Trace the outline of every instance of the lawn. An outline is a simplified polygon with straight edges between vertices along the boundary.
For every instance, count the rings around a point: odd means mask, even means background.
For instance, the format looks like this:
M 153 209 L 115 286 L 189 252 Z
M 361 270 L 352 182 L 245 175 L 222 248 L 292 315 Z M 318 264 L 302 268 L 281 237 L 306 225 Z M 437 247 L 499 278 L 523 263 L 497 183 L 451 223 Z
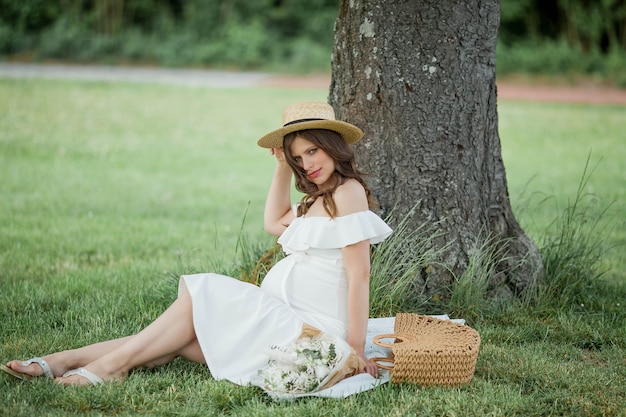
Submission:
M 34 356 L 136 332 L 156 317 L 176 295 L 177 275 L 210 270 L 230 271 L 241 259 L 234 250 L 241 236 L 258 251 L 270 246 L 273 240 L 262 232 L 262 210 L 274 163 L 267 151 L 256 147 L 256 138 L 279 125 L 282 107 L 297 100 L 326 100 L 324 90 L 255 88 L 251 89 L 192 88 L 145 84 L 19 80 L 0 80 L 0 361 Z M 556 309 L 512 307 L 489 311 L 469 323 L 481 333 L 482 343 L 475 378 L 469 386 L 455 389 L 389 385 L 343 400 L 309 399 L 286 404 L 275 403 L 255 389 L 214 381 L 204 367 L 178 359 L 162 368 L 133 372 L 125 382 L 84 389 L 58 387 L 41 378 L 27 384 L 0 374 L 0 414 L 10 416 L 125 415 L 341 416 L 532 415 L 625 416 L 623 403 L 626 396 L 625 253 L 626 231 L 626 152 L 624 107 L 500 102 L 500 134 L 512 205 L 522 225 L 539 244 L 552 232 L 554 220 L 574 201 L 588 159 L 589 167 L 580 202 L 587 224 L 599 217 L 598 225 L 589 231 L 601 242 L 602 255 L 599 268 L 606 271 L 588 290 L 582 302 Z

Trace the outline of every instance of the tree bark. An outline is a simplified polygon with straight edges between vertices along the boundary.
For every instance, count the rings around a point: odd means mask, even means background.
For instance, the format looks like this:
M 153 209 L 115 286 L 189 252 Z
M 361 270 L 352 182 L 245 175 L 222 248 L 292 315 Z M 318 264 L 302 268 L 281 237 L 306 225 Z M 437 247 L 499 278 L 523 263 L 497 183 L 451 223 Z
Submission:
M 342 0 L 336 24 L 329 100 L 340 119 L 351 122 L 364 129 L 365 137 L 355 145 L 358 166 L 369 174 L 368 181 L 380 206 L 380 214 L 386 217 L 392 210 L 400 216 L 406 215 L 414 207 L 412 226 L 436 222 L 445 235 L 436 241 L 440 248 L 450 244 L 438 267 L 434 265 L 419 284 L 432 293 L 439 292 L 467 269 L 471 252 L 490 239 L 496 240 L 502 253 L 491 283 L 506 294 L 521 294 L 543 273 L 542 264 L 537 248 L 520 227 L 511 210 L 498 132 L 495 72 L 495 51 L 499 20 L 499 0 Z

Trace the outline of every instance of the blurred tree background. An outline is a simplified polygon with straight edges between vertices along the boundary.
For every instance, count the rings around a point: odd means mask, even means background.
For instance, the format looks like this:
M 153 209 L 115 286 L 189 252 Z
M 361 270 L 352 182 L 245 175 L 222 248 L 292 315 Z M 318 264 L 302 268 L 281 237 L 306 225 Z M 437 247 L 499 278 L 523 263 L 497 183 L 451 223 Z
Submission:
M 250 69 L 289 72 L 329 72 L 334 22 L 340 0 L 0 0 L 0 57 L 5 60 L 40 61 L 57 60 L 90 63 L 150 65 Z M 515 73 L 549 75 L 588 76 L 609 81 L 626 88 L 626 0 L 501 0 L 501 23 L 497 55 L 499 76 Z

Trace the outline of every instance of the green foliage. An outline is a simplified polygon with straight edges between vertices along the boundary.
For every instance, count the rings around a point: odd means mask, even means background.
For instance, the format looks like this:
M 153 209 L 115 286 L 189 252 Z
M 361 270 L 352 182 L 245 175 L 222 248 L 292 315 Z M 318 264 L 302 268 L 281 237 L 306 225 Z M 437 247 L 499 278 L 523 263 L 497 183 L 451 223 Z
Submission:
M 607 54 L 603 54 L 596 50 L 586 53 L 564 40 L 548 41 L 539 42 L 519 42 L 509 47 L 503 42 L 499 42 L 497 48 L 497 70 L 499 75 L 505 75 L 519 73 L 523 73 L 535 75 L 566 75 L 587 74 L 599 78 L 614 80 L 617 85 L 622 87 L 626 85 L 626 69 L 623 64 L 626 60 L 626 49 L 616 49 Z
M 626 88 L 626 71 L 625 67 L 624 62 L 626 62 L 626 53 L 623 49 L 615 48 L 610 50 L 606 59 L 604 62 L 605 73 L 609 79 L 613 80 L 614 83 L 621 88 Z
M 574 0 L 519 0 L 517 1 L 503 1 L 501 5 L 501 22 L 498 46 L 498 72 L 502 75 L 518 73 L 557 75 L 584 74 L 613 81 L 620 87 L 626 86 L 626 70 L 623 64 L 626 60 L 626 10 L 622 0 L 606 0 L 596 1 Z
M 338 0 L 322 0 L 311 2 L 296 0 L 277 2 L 266 1 L 196 0 L 181 2 L 170 0 L 145 0 L 130 2 L 115 0 L 104 2 L 71 2 L 60 0 L 45 2 L 47 7 L 40 7 L 38 0 L 20 2 L 0 0 L 0 54 L 5 56 L 22 52 L 34 53 L 35 59 L 52 58 L 93 62 L 148 62 L 171 66 L 233 66 L 247 68 L 270 68 L 282 64 L 293 65 L 296 70 L 314 71 L 320 69 L 328 70 L 332 44 L 333 26 L 338 4 Z
M 36 60 L 49 58 L 88 62 L 123 63 L 146 63 L 170 66 L 196 66 L 229 67 L 305 72 L 329 70 L 335 20 L 340 0 L 286 0 L 280 1 L 190 0 L 80 1 L 58 0 L 0 0 L 0 57 L 27 55 Z M 503 75 L 518 72 L 533 74 L 584 74 L 615 81 L 618 86 L 626 86 L 626 10 L 619 0 L 605 0 L 594 2 L 583 0 L 518 0 L 501 2 L 501 21 L 498 50 L 498 72 Z
M 93 59 L 93 54 L 88 52 L 93 49 L 94 42 L 86 42 L 85 39 L 88 39 L 88 32 L 79 24 L 67 18 L 61 18 L 54 22 L 51 27 L 43 32 L 40 47 L 40 52 L 43 57 L 51 57 L 64 59 L 81 58 L 89 60 Z
M 512 46 L 520 42 L 566 41 L 569 46 L 587 52 L 594 50 L 600 50 L 604 52 L 614 48 L 626 49 L 626 11 L 621 0 L 606 0 L 596 1 L 574 0 L 519 0 L 515 1 L 503 1 L 501 5 L 501 40 L 508 46 Z
M 5 51 L 5 53 L 13 53 L 13 46 L 15 43 L 14 37 L 14 33 L 10 25 L 2 19 L 0 19 L 0 51 Z
M 0 18 L 11 23 L 12 28 L 20 35 L 34 31 L 38 31 L 54 23 L 54 21 L 62 17 L 64 13 L 62 7 L 64 2 L 58 1 L 36 0 L 0 0 Z
M 272 40 L 263 27 L 263 23 L 259 19 L 254 19 L 244 23 L 233 23 L 224 28 L 223 34 L 221 38 L 224 42 L 219 45 L 215 52 L 214 57 L 219 60 L 229 63 L 237 64 L 243 67 L 249 67 L 260 66 L 266 58 L 272 59 Z

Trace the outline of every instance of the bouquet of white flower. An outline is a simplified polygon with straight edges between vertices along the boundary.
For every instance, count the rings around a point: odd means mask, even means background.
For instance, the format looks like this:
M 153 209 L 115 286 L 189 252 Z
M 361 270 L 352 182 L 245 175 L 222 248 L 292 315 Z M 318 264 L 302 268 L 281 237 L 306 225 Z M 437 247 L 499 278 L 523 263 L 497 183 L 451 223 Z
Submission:
M 253 384 L 259 386 L 275 399 L 290 399 L 320 390 L 337 382 L 343 378 L 360 372 L 360 362 L 346 341 L 331 335 L 309 327 L 304 329 L 302 336 L 289 346 L 271 346 L 269 352 L 270 358 L 266 366 L 260 370 L 256 379 Z

